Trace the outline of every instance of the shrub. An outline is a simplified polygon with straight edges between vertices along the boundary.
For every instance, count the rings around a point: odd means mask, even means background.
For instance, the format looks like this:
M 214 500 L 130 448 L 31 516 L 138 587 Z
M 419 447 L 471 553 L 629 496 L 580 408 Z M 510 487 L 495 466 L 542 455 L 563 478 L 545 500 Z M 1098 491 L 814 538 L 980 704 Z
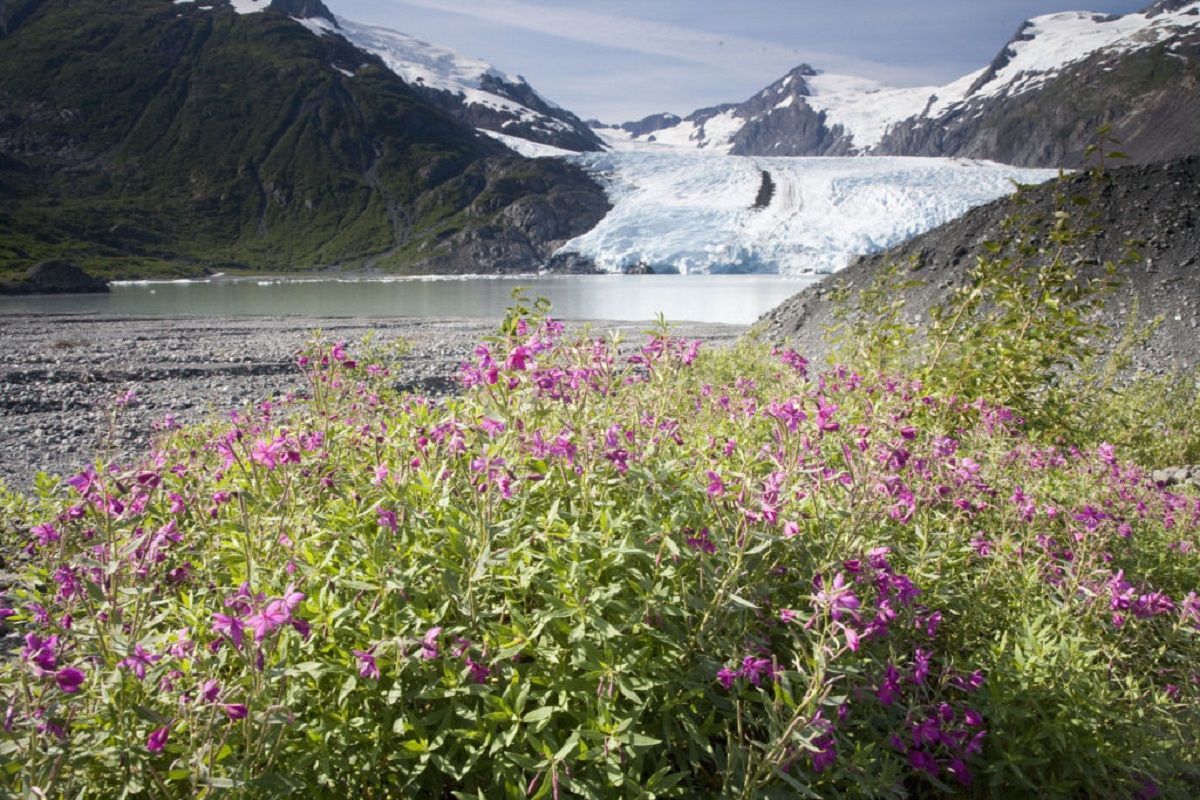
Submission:
M 997 795 L 1117 796 L 1153 790 L 1184 797 L 1196 793 L 1200 637 L 1200 499 L 1159 488 L 1112 447 L 1058 448 L 1031 442 L 1008 407 L 929 394 L 917 381 L 836 370 L 812 375 L 800 355 L 747 343 L 712 355 L 659 329 L 639 348 L 587 336 L 570 338 L 538 309 L 518 309 L 462 370 L 462 395 L 440 403 L 391 390 L 387 363 L 357 360 L 344 345 L 318 344 L 298 361 L 310 387 L 305 397 L 233 414 L 227 422 L 169 432 L 143 464 L 89 468 L 25 509 L 30 567 L 2 605 L 25 645 L 1 670 L 0 781 L 13 793 L 93 796 L 698 797 Z

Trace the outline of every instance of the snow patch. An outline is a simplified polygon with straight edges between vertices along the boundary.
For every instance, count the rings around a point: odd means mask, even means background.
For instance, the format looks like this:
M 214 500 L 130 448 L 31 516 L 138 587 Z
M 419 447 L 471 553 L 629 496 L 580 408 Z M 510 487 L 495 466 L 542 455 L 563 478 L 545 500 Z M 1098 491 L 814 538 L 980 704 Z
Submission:
M 575 152 L 550 145 L 533 142 L 529 140 L 477 127 L 477 131 L 501 142 L 520 155 L 532 158 L 553 157 L 559 157 L 575 155 Z
M 260 12 L 267 9 L 270 5 L 271 0 L 229 0 L 230 4 L 237 13 L 242 15 Z

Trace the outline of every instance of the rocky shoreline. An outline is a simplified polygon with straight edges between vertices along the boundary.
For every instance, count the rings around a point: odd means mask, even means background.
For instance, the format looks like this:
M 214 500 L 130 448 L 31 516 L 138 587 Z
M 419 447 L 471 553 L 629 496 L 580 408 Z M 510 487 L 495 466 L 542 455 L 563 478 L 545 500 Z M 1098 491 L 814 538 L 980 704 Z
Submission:
M 0 479 L 16 490 L 29 490 L 38 471 L 66 476 L 96 456 L 123 460 L 145 451 L 154 434 L 153 426 L 169 414 L 182 424 L 202 421 L 223 412 L 304 388 L 293 358 L 318 328 L 328 340 L 356 341 L 371 331 L 382 341 L 404 338 L 413 347 L 396 376 L 397 385 L 432 396 L 453 392 L 455 370 L 481 338 L 495 331 L 496 321 L 473 319 L 265 317 L 126 317 L 86 314 L 0 315 L 0 338 L 5 344 L 0 370 Z M 677 333 L 716 344 L 730 343 L 747 329 L 743 326 L 683 322 Z M 627 340 L 638 337 L 649 323 L 594 322 L 596 329 L 620 330 Z M 117 405 L 130 390 L 137 396 L 129 402 Z

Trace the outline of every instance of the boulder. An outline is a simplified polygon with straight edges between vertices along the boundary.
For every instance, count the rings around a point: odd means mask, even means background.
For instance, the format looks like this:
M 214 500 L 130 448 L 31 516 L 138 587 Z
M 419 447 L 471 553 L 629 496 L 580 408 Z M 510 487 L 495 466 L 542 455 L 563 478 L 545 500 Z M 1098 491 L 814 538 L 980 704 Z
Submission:
M 39 263 L 30 268 L 22 280 L 14 283 L 0 283 L 0 294 L 19 294 L 23 295 L 46 294 L 103 293 L 110 290 L 107 281 L 94 277 L 69 261 L 53 260 Z

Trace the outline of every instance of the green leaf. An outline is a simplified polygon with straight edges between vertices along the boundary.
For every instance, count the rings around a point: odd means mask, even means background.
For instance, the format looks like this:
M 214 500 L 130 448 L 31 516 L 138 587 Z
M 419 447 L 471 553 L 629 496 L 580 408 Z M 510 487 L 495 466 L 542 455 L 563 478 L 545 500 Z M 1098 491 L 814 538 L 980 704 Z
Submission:
M 535 723 L 547 720 L 559 709 L 553 706 L 541 706 L 525 714 L 523 721 L 527 723 Z

